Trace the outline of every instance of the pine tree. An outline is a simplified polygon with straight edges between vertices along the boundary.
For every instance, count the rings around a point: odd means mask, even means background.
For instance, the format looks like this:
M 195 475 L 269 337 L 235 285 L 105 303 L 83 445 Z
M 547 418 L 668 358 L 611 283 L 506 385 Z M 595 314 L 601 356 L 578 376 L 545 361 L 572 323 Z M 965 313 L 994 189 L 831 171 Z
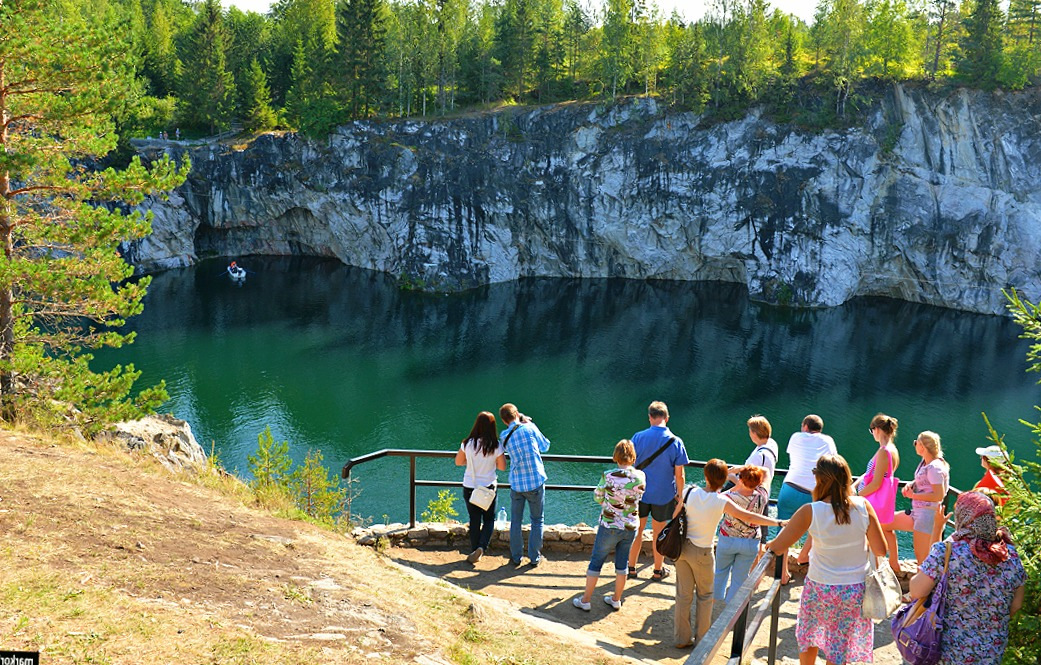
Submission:
M 120 257 L 120 242 L 141 238 L 149 232 L 148 220 L 118 204 L 138 204 L 147 196 L 178 185 L 187 174 L 187 163 L 180 171 L 165 157 L 148 170 L 135 158 L 125 170 L 92 171 L 84 167 L 109 153 L 116 145 L 113 116 L 124 113 L 134 65 L 127 57 L 127 34 L 94 12 L 75 13 L 75 6 L 61 0 L 9 0 L 0 4 L 0 417 L 9 422 L 16 419 L 77 423 L 91 432 L 110 422 L 136 416 L 158 405 L 166 396 L 162 385 L 142 391 L 133 401 L 127 397 L 139 373 L 131 366 L 94 374 L 87 350 L 129 343 L 134 336 L 115 331 L 128 317 L 139 312 L 148 281 L 126 282 L 133 269 Z
M 384 13 L 381 0 L 344 0 L 337 6 L 337 26 L 339 41 L 336 57 L 339 65 L 336 77 L 342 86 L 347 107 L 352 118 L 369 116 L 371 110 L 378 108 L 385 95 L 385 70 L 384 63 L 386 55 Z
M 185 124 L 215 133 L 228 127 L 236 105 L 236 92 L 232 75 L 227 68 L 226 59 L 227 37 L 224 29 L 222 12 L 219 0 L 205 0 L 193 27 L 183 59 L 184 65 L 179 86 L 182 118 Z
M 528 75 L 532 67 L 535 38 L 534 18 L 532 8 L 532 0 L 506 0 L 496 25 L 496 44 L 495 55 L 501 64 L 503 75 L 507 82 L 507 88 L 517 98 L 522 97 L 527 90 Z
M 977 0 L 976 5 L 965 23 L 966 32 L 961 42 L 962 55 L 956 66 L 957 75 L 965 84 L 991 90 L 997 83 L 1002 66 L 1003 52 L 1003 39 L 1002 32 L 1004 17 L 997 0 Z
M 258 61 L 254 59 L 246 73 L 244 79 L 243 94 L 246 106 L 244 121 L 244 128 L 251 132 L 260 132 L 272 129 L 276 126 L 277 122 L 276 114 L 271 107 L 271 98 L 266 76 Z

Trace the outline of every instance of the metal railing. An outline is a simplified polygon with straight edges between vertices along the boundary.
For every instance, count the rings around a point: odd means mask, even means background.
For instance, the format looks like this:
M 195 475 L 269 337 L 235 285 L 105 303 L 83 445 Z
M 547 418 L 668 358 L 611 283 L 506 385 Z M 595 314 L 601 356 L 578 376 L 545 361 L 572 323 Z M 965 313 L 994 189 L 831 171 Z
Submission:
M 747 578 L 705 635 L 699 639 L 696 647 L 686 660 L 684 665 L 699 665 L 710 662 L 716 655 L 726 637 L 732 633 L 731 649 L 727 665 L 740 665 L 767 615 L 771 617 L 767 663 L 773 665 L 776 660 L 781 598 L 780 591 L 781 587 L 782 559 L 768 550 L 749 574 Z M 748 619 L 751 609 L 751 600 L 771 564 L 773 565 L 773 581 L 750 623 Z
M 777 640 L 781 599 L 780 595 L 782 558 L 767 550 L 737 592 L 685 662 L 685 665 L 700 665 L 711 661 L 728 635 L 733 634 L 728 665 L 740 665 L 767 615 L 771 617 L 768 656 L 768 665 L 776 663 Z M 416 527 L 416 487 L 461 487 L 463 482 L 420 479 L 416 477 L 416 459 L 421 457 L 430 458 L 455 459 L 456 451 L 404 449 L 385 449 L 350 459 L 341 470 L 341 478 L 348 479 L 354 466 L 386 457 L 409 457 L 410 527 Z M 542 455 L 543 462 L 559 462 L 613 464 L 613 458 L 606 456 Z M 751 621 L 748 620 L 753 597 L 772 562 L 773 581 Z M 547 483 L 544 488 L 555 491 L 593 491 L 594 485 L 564 485 Z M 944 499 L 945 509 L 949 507 L 952 496 L 956 497 L 962 491 L 950 487 Z M 706 461 L 694 460 L 686 465 L 692 468 L 704 468 Z M 775 477 L 784 477 L 789 469 L 776 468 Z M 508 488 L 510 483 L 500 483 L 497 487 Z M 911 481 L 902 481 L 901 486 L 909 485 Z M 776 505 L 776 499 L 770 499 L 771 504 Z
M 418 479 L 416 475 L 416 459 L 421 457 L 426 458 L 443 458 L 454 459 L 456 455 L 455 451 L 406 449 L 385 449 L 350 459 L 341 469 L 341 477 L 347 479 L 355 466 L 386 457 L 409 457 L 409 505 L 410 527 L 416 527 L 416 487 L 462 487 L 462 481 L 453 481 Z M 587 463 L 610 465 L 614 463 L 611 456 L 551 455 L 547 454 L 541 456 L 544 462 Z M 568 485 L 547 483 L 544 488 L 548 491 L 593 491 L 596 485 Z M 703 468 L 707 462 L 699 460 L 692 460 L 686 466 L 692 468 Z M 774 473 L 778 476 L 785 476 L 787 469 L 777 468 Z M 497 484 L 499 488 L 510 488 L 509 482 Z M 776 499 L 771 499 L 770 504 L 776 504 Z

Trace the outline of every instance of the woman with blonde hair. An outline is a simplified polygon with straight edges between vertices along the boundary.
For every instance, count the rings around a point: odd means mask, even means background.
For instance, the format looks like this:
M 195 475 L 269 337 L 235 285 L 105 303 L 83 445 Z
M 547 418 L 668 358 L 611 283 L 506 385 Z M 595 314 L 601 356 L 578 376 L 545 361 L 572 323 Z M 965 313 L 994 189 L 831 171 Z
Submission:
M 879 447 L 868 463 L 865 473 L 859 480 L 856 487 L 858 495 L 867 499 L 874 509 L 885 534 L 890 557 L 890 565 L 895 572 L 900 569 L 897 553 L 896 532 L 885 529 L 894 519 L 898 481 L 895 474 L 900 462 L 899 453 L 894 443 L 899 422 L 895 418 L 879 413 L 870 421 L 869 430 Z
M 800 601 L 796 633 L 801 665 L 812 665 L 821 651 L 829 665 L 850 662 L 871 662 L 873 657 L 873 630 L 871 621 L 861 615 L 869 556 L 886 556 L 886 542 L 874 510 L 866 499 L 851 494 L 852 476 L 846 461 L 838 454 L 826 454 L 819 458 L 813 470 L 815 485 L 812 502 L 799 508 L 779 535 L 767 544 L 770 550 L 780 556 L 808 530 L 814 542 L 809 558 L 809 568 Z
M 883 527 L 888 531 L 913 531 L 913 546 L 916 560 L 920 565 L 928 554 L 931 544 L 937 539 L 934 535 L 939 506 L 948 492 L 950 468 L 943 455 L 940 437 L 937 433 L 930 431 L 922 431 L 914 441 L 915 449 L 922 459 L 915 471 L 913 483 L 906 485 L 902 491 L 903 496 L 912 500 L 912 508 L 896 514 L 892 522 Z M 890 558 L 890 562 L 899 561 L 895 546 Z M 899 572 L 898 565 L 892 567 Z

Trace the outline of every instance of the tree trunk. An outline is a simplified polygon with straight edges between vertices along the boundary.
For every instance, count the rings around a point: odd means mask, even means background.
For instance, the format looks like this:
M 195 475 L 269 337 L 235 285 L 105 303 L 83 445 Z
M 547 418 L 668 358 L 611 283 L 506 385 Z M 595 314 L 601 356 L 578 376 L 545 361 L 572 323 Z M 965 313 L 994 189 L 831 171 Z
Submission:
M 8 422 L 14 421 L 15 415 L 13 372 L 9 365 L 13 357 L 14 345 L 13 293 L 11 285 L 0 287 L 0 418 Z M 0 242 L 2 242 L 5 260 L 10 261 L 13 257 L 13 228 L 10 172 L 6 170 L 0 172 Z M 0 150 L 6 153 L 8 140 L 8 125 L 11 115 L 7 107 L 6 80 L 3 61 L 0 61 Z

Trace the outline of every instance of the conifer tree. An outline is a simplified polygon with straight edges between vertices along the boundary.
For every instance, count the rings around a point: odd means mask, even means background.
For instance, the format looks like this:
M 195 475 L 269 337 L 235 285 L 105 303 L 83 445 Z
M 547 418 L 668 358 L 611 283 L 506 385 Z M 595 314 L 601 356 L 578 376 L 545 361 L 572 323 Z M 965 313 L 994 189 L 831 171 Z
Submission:
M 266 76 L 258 61 L 254 58 L 245 74 L 244 87 L 244 98 L 246 105 L 244 121 L 244 128 L 251 132 L 260 132 L 272 129 L 276 126 L 277 122 L 276 114 L 271 107 L 271 98 Z
M 149 231 L 149 221 L 117 204 L 139 204 L 146 196 L 178 185 L 187 173 L 187 163 L 180 171 L 165 157 L 148 170 L 135 158 L 125 170 L 94 171 L 86 167 L 111 151 L 116 145 L 113 116 L 123 113 L 133 72 L 125 26 L 111 25 L 95 12 L 76 13 L 76 6 L 61 0 L 7 0 L 0 4 L 0 417 L 9 422 L 16 419 L 81 424 L 89 433 L 109 422 L 134 417 L 158 405 L 166 397 L 162 385 L 142 391 L 133 401 L 126 397 L 139 374 L 132 366 L 99 373 L 91 371 L 89 350 L 105 346 L 117 347 L 134 337 L 114 330 L 128 317 L 139 312 L 148 281 L 125 282 L 133 270 L 120 256 L 120 243 L 145 236 Z
M 956 66 L 958 77 L 969 85 L 991 90 L 996 85 L 1002 64 L 1003 54 L 1003 40 L 1002 33 L 1004 18 L 997 0 L 978 0 L 971 14 L 965 21 L 966 32 L 961 41 L 962 54 Z
M 337 8 L 337 30 L 338 37 L 336 77 L 344 91 L 346 105 L 352 118 L 365 117 L 378 108 L 385 94 L 385 68 L 384 63 L 386 55 L 384 13 L 381 0 L 342 0 Z
M 183 59 L 184 65 L 180 83 L 181 115 L 186 124 L 216 133 L 228 127 L 236 105 L 236 93 L 232 74 L 228 71 L 226 58 L 227 36 L 224 29 L 222 12 L 219 0 L 205 0 L 191 32 Z

